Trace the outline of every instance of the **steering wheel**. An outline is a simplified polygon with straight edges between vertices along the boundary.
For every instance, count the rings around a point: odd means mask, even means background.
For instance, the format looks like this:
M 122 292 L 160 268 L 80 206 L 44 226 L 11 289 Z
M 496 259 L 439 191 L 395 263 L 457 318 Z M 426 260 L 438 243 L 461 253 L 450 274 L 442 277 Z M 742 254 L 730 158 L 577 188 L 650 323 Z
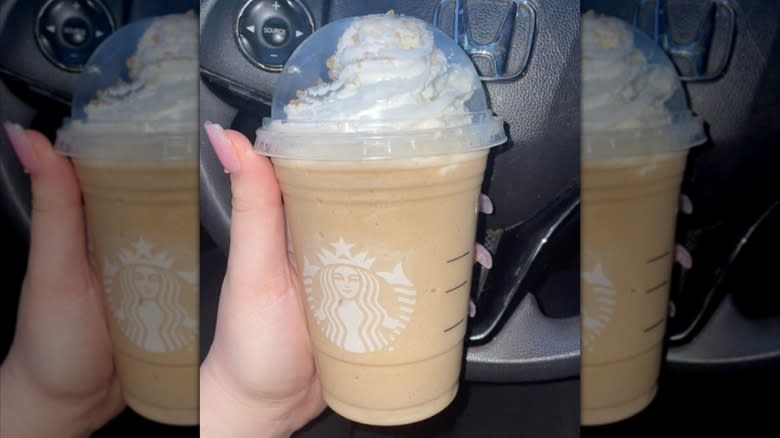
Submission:
M 491 151 L 483 191 L 491 197 L 497 213 L 481 219 L 479 236 L 496 256 L 493 270 L 477 273 L 475 297 L 478 315 L 472 320 L 465 370 L 467 380 L 501 382 L 541 381 L 579 376 L 579 316 L 552 318 L 542 313 L 535 293 L 549 273 L 548 266 L 579 258 L 579 85 L 578 4 L 567 0 L 516 0 L 505 2 L 506 9 L 496 8 L 496 2 L 471 0 L 462 14 L 454 13 L 461 3 L 454 0 L 405 0 L 366 2 L 358 0 L 323 1 L 317 0 L 201 0 L 201 49 L 200 118 L 239 129 L 253 141 L 253 131 L 268 114 L 279 67 L 269 57 L 273 52 L 286 59 L 292 48 L 279 49 L 268 39 L 259 50 L 256 42 L 283 32 L 288 44 L 295 45 L 311 32 L 332 21 L 350 16 L 393 11 L 433 22 L 452 36 L 455 17 L 461 16 L 459 42 L 473 47 L 472 57 L 486 80 L 485 85 L 493 111 L 507 122 L 510 142 Z M 218 247 L 228 254 L 230 221 L 230 183 L 204 134 L 200 137 L 200 192 L 201 222 Z M 579 275 L 574 262 L 573 275 L 556 287 L 565 300 L 579 302 Z M 473 54 L 492 48 L 509 54 L 507 63 L 491 61 L 486 68 Z M 491 40 L 496 44 L 479 44 Z
M 69 112 L 70 101 L 79 77 L 80 69 L 94 49 L 112 33 L 124 24 L 147 17 L 173 13 L 183 13 L 196 8 L 195 0 L 174 0 L 163 2 L 134 3 L 124 0 L 51 0 L 31 1 L 9 0 L 0 2 L 0 44 L 6 50 L 0 61 L 0 120 L 9 120 L 26 127 L 32 127 L 52 136 Z M 29 234 L 31 204 L 29 178 L 23 171 L 4 135 L 0 139 L 0 201 L 6 210 L 6 220 L 14 233 L 26 239 Z

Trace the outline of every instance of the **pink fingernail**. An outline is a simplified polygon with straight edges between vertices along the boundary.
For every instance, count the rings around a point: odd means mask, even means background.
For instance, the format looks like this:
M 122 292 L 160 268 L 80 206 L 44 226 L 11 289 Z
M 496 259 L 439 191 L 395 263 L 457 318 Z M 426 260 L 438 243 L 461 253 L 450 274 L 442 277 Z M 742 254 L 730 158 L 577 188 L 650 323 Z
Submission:
M 494 206 L 493 206 L 492 202 L 488 196 L 484 194 L 480 194 L 479 199 L 479 208 L 480 212 L 487 214 L 492 214 L 494 210 Z
M 679 202 L 679 206 L 682 213 L 690 215 L 693 211 L 693 206 L 692 202 L 688 196 L 684 194 L 681 194 L 680 197 Z
M 29 140 L 26 135 L 23 128 L 19 125 L 11 122 L 6 121 L 3 125 L 7 136 L 21 165 L 24 169 L 25 173 L 34 174 L 40 169 L 40 163 Z
M 683 268 L 683 269 L 687 270 L 691 269 L 692 265 L 692 257 L 686 248 L 679 244 L 675 244 L 675 259 Z
M 487 269 L 492 269 L 492 257 L 485 247 L 479 243 L 476 243 L 475 248 L 475 258 L 477 263 L 478 263 Z
M 220 125 L 207 121 L 203 125 L 213 149 L 224 169 L 225 173 L 234 173 L 240 170 L 240 161 L 234 149 L 232 144 L 226 135 L 224 130 Z

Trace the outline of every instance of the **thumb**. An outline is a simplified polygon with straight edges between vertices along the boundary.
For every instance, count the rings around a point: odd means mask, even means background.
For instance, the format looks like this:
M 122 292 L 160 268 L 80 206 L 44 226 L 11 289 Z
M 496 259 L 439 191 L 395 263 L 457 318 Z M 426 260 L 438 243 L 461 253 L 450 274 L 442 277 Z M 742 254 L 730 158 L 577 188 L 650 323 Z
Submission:
M 54 153 L 51 144 L 46 137 L 35 131 L 25 131 L 17 125 L 5 124 L 6 132 L 22 164 L 31 177 L 33 207 L 32 212 L 29 260 L 20 300 L 15 337 L 9 357 L 17 357 L 31 375 L 47 387 L 70 394 L 75 387 L 89 391 L 95 388 L 84 383 L 84 379 L 100 376 L 101 385 L 114 374 L 110 365 L 98 371 L 100 364 L 110 364 L 110 343 L 103 316 L 102 298 L 98 293 L 87 257 L 83 211 L 78 181 L 72 165 L 67 158 Z M 88 376 L 73 370 L 83 369 L 85 363 L 89 364 L 93 373 Z
M 231 174 L 232 208 L 230 243 L 226 280 L 230 285 L 226 292 L 232 289 L 265 292 L 285 291 L 290 282 L 287 252 L 287 240 L 280 188 L 270 160 L 255 153 L 248 139 L 239 132 L 223 129 L 218 125 L 206 122 L 205 128 L 211 143 L 225 170 Z
M 227 270 L 220 299 L 215 337 L 204 366 L 223 382 L 232 382 L 232 386 L 255 399 L 287 400 L 293 394 L 301 394 L 301 388 L 310 387 L 314 372 L 314 366 L 307 332 L 303 306 L 298 295 L 287 253 L 287 237 L 280 188 L 270 160 L 255 153 L 246 137 L 235 131 L 225 131 L 218 125 L 206 123 L 205 128 L 216 154 L 231 177 L 232 205 L 231 238 Z
M 85 284 L 73 285 L 78 287 L 69 287 L 63 281 L 85 282 L 90 278 L 85 239 L 84 219 L 79 186 L 73 167 L 67 158 L 54 153 L 52 146 L 48 139 L 40 133 L 31 130 L 25 131 L 18 125 L 6 124 L 5 129 L 18 157 L 31 177 L 32 199 L 32 209 L 30 247 L 27 275 L 27 281 L 34 283 L 35 287 L 31 284 L 30 291 L 44 291 L 53 289 L 83 293 L 88 289 Z

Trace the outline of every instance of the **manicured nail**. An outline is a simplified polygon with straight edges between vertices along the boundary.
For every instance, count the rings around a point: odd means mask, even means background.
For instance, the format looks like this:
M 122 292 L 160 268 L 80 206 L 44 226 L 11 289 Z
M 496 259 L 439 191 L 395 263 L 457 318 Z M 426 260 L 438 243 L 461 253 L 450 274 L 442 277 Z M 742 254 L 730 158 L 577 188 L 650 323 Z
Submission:
M 11 122 L 6 121 L 3 125 L 7 136 L 11 144 L 20 163 L 24 169 L 25 173 L 34 174 L 40 169 L 40 163 L 30 142 L 25 133 L 23 128 L 19 125 Z
M 675 244 L 675 259 L 683 268 L 683 269 L 687 270 L 691 269 L 692 265 L 692 256 L 685 247 L 679 244 Z
M 468 314 L 470 318 L 473 318 L 476 314 L 476 306 L 473 301 L 473 300 L 470 299 L 469 302 Z
M 476 242 L 475 247 L 475 258 L 477 263 L 478 263 L 487 269 L 492 269 L 492 256 L 482 244 Z
M 480 194 L 479 199 L 479 211 L 485 214 L 493 214 L 494 208 L 492 202 L 488 196 L 484 194 Z
M 240 162 L 238 157 L 233 148 L 232 144 L 226 135 L 224 130 L 220 125 L 207 121 L 204 124 L 204 128 L 212 146 L 212 147 L 224 169 L 225 173 L 236 173 L 240 168 Z
M 688 196 L 684 194 L 681 194 L 679 200 L 679 207 L 681 212 L 688 215 L 692 214 L 693 210 L 693 206 L 692 202 Z

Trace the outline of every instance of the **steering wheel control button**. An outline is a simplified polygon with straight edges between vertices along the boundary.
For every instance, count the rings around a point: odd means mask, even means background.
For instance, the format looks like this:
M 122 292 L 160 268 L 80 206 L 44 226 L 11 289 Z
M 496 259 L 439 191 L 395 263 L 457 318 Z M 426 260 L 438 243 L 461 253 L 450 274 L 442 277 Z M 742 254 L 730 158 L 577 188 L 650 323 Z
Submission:
M 91 31 L 89 23 L 80 17 L 70 17 L 64 24 L 62 30 L 63 39 L 68 43 L 74 46 L 78 47 L 83 45 L 87 42 L 89 37 L 90 37 Z
M 265 41 L 270 45 L 277 47 L 282 46 L 287 42 L 289 34 L 289 28 L 286 22 L 280 18 L 274 17 L 265 22 L 262 27 L 262 34 Z
M 112 15 L 105 5 L 98 0 L 48 0 L 41 8 L 36 16 L 35 36 L 40 50 L 48 60 L 61 69 L 74 72 L 79 72 L 92 53 L 106 37 L 114 31 L 115 27 Z
M 236 20 L 235 35 L 240 50 L 245 57 L 256 66 L 266 70 L 276 72 L 281 71 L 286 61 L 298 45 L 315 30 L 312 15 L 300 0 L 249 0 L 241 9 Z

